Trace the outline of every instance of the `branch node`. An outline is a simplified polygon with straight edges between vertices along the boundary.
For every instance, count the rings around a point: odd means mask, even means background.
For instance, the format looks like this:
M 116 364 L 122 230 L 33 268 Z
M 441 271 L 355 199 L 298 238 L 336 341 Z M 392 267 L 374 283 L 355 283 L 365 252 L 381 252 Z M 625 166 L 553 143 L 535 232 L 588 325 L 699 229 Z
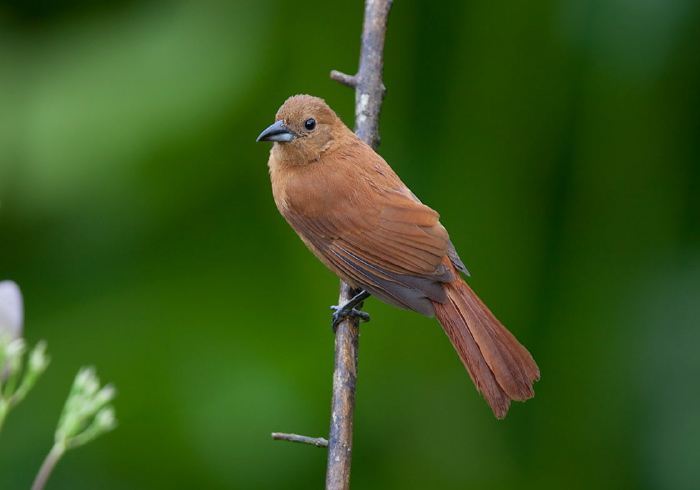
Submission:
M 348 87 L 355 89 L 358 84 L 358 80 L 356 75 L 348 75 L 336 70 L 332 70 L 330 74 L 330 78 L 335 81 L 340 83 Z

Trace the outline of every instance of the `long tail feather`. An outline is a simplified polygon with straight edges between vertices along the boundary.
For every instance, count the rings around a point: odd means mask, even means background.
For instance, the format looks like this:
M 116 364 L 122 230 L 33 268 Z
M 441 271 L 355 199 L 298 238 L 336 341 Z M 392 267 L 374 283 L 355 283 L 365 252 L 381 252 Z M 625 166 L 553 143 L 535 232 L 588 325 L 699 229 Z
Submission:
M 449 299 L 445 303 L 433 302 L 437 318 L 454 346 L 478 390 L 483 394 L 498 419 L 505 418 L 511 400 L 524 401 L 534 396 L 532 383 L 540 379 L 540 372 L 532 356 L 496 318 L 465 282 L 458 276 L 455 280 L 444 285 Z

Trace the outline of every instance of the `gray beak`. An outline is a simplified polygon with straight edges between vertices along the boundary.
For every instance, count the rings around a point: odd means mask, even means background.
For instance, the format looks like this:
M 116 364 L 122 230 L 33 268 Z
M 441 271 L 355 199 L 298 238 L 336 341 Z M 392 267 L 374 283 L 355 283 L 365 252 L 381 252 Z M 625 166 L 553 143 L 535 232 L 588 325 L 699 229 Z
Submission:
M 258 142 L 262 141 L 283 142 L 289 142 L 294 138 L 295 134 L 285 124 L 285 120 L 279 120 L 271 125 L 260 134 L 256 140 Z

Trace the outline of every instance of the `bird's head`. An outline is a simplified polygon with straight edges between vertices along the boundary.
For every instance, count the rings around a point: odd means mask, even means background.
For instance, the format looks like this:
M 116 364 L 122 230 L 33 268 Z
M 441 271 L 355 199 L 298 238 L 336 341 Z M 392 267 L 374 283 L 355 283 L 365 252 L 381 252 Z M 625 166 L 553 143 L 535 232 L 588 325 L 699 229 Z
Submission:
M 327 105 L 323 99 L 307 95 L 298 95 L 288 98 L 278 111 L 274 123 L 262 132 L 255 141 L 274 141 L 273 154 L 276 153 L 280 159 L 295 164 L 305 165 L 319 159 L 322 153 L 331 148 L 343 131 L 347 129 L 335 112 Z

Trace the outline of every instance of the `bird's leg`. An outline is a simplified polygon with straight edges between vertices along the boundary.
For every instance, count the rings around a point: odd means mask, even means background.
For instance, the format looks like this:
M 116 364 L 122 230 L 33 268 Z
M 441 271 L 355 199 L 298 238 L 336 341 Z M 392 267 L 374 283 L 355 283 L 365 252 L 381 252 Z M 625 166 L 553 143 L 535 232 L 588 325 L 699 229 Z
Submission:
M 335 305 L 330 308 L 335 311 L 332 316 L 332 327 L 334 334 L 336 331 L 339 323 L 348 317 L 357 318 L 361 321 L 368 322 L 370 318 L 369 314 L 355 309 L 355 306 L 361 306 L 363 301 L 371 295 L 367 291 L 362 290 L 351 299 L 342 305 Z

